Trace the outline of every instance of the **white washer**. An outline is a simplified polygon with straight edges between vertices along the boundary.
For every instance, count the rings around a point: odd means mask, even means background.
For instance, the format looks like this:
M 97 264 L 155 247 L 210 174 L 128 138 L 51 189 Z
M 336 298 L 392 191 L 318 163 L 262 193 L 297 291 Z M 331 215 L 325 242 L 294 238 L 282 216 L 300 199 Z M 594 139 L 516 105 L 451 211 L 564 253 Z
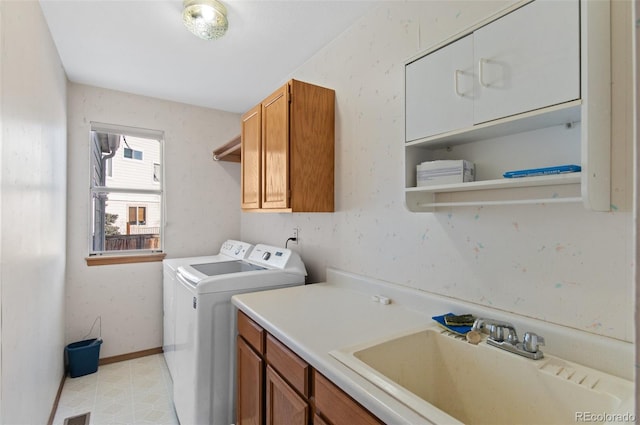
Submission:
M 163 352 L 172 380 L 175 373 L 175 350 L 176 300 L 175 296 L 178 283 L 176 277 L 177 267 L 193 264 L 224 262 L 233 261 L 246 258 L 253 248 L 254 245 L 234 240 L 227 240 L 222 245 L 218 254 L 206 256 L 169 259 L 163 260 Z
M 192 264 L 178 267 L 176 275 L 178 282 L 176 296 L 175 373 L 173 379 L 174 404 L 180 423 L 190 425 L 228 425 L 233 423 L 235 418 L 235 370 L 236 350 L 235 338 L 237 331 L 235 311 L 230 302 L 232 295 L 236 294 L 305 284 L 306 269 L 298 254 L 288 249 L 257 244 L 245 260 Z

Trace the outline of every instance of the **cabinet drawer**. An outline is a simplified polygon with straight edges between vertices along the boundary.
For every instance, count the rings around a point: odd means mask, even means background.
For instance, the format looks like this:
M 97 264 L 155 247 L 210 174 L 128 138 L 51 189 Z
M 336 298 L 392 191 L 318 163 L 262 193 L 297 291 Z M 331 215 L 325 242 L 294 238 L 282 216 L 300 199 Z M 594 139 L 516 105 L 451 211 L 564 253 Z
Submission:
M 266 343 L 266 358 L 268 363 L 272 365 L 289 384 L 305 397 L 309 397 L 309 384 L 310 366 L 303 360 L 271 335 L 267 334 Z
M 256 323 L 241 311 L 238 311 L 237 320 L 238 333 L 260 354 L 264 354 L 265 350 L 265 335 L 266 333 L 263 328 Z
M 368 411 L 317 371 L 313 371 L 315 405 L 317 412 L 321 414 L 323 418 L 334 424 L 367 425 L 378 425 L 382 423 Z

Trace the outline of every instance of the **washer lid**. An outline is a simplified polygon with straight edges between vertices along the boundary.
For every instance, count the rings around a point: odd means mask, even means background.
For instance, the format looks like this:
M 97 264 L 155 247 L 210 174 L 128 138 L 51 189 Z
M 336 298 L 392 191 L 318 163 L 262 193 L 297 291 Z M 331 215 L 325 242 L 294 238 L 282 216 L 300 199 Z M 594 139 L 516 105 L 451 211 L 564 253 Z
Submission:
M 259 270 L 265 270 L 265 268 L 242 261 L 229 261 L 227 262 L 220 262 L 197 264 L 191 264 L 190 266 L 201 273 L 207 276 L 215 276 L 225 274 Z

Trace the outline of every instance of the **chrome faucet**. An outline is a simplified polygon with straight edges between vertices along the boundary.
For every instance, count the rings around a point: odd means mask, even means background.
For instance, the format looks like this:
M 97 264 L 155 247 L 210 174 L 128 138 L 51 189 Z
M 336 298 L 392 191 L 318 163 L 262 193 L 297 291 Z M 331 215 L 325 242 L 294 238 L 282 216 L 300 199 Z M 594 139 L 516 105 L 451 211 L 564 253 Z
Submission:
M 473 331 L 488 333 L 487 344 L 491 345 L 522 356 L 536 360 L 543 358 L 543 352 L 539 350 L 539 346 L 545 343 L 544 338 L 532 332 L 525 332 L 523 342 L 519 341 L 515 327 L 510 323 L 496 320 L 479 318 L 474 321 L 472 328 Z

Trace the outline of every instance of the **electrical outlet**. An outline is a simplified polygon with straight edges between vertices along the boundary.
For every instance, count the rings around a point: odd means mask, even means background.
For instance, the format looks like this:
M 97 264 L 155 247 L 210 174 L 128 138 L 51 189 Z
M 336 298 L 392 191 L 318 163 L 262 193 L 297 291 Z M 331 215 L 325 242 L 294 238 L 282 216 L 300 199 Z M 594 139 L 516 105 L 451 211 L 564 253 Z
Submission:
M 298 244 L 299 238 L 299 228 L 295 227 L 293 230 L 293 236 L 291 237 L 295 238 L 295 239 L 291 241 L 295 244 Z

